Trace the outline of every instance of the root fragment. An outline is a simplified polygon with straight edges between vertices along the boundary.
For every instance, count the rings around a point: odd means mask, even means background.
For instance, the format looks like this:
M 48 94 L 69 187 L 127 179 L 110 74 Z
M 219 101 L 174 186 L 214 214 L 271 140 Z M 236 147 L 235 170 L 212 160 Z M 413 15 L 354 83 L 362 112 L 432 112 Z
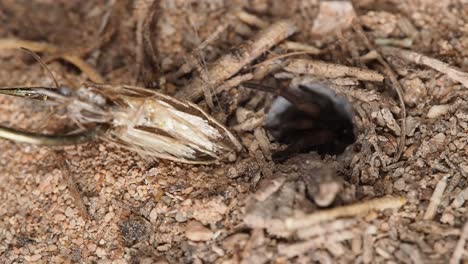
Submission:
M 297 59 L 293 59 L 286 65 L 285 70 L 293 73 L 302 74 L 309 74 L 318 76 L 331 78 L 346 77 L 354 77 L 360 80 L 379 82 L 383 82 L 384 76 L 374 71 L 366 69 L 361 69 L 356 67 L 352 67 L 341 65 L 315 60 Z

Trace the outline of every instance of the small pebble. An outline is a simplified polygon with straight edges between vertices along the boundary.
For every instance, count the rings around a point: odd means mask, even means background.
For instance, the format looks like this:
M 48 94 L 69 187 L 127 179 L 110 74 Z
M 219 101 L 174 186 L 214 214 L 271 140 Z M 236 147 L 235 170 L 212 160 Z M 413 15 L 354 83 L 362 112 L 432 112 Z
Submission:
M 71 207 L 67 207 L 65 211 L 65 216 L 69 217 L 67 218 L 72 218 L 75 214 L 76 213 L 75 210 L 74 211 Z
M 60 221 L 64 221 L 66 218 L 67 217 L 63 214 L 59 214 L 61 213 L 57 214 L 56 214 L 54 218 L 56 219 L 54 220 Z
M 170 244 L 163 244 L 165 245 L 161 245 L 156 248 L 157 250 L 163 252 L 168 250 L 172 247 L 171 246 Z
M 34 254 L 36 255 L 24 256 L 24 257 L 26 261 L 30 262 L 34 262 L 38 261 L 43 257 L 39 254 Z
M 176 221 L 179 222 L 183 222 L 187 221 L 187 216 L 186 214 L 181 212 L 177 212 L 176 216 L 175 217 Z
M 110 212 L 106 214 L 104 218 L 104 222 L 109 222 L 115 217 L 115 213 L 114 212 Z
M 191 221 L 187 224 L 185 233 L 187 238 L 190 240 L 195 241 L 207 241 L 211 240 L 213 236 L 213 232 L 209 229 L 205 227 L 200 223 L 196 221 Z
M 90 252 L 92 252 L 96 251 L 97 246 L 95 245 L 97 244 L 92 243 L 90 245 L 89 243 L 87 247 Z
M 432 119 L 441 117 L 442 116 L 448 113 L 450 106 L 448 105 L 433 105 L 429 110 L 427 114 L 427 117 Z
M 158 217 L 158 213 L 156 208 L 153 208 L 150 213 L 149 216 L 149 217 L 151 221 L 151 222 L 155 222 L 156 221 Z
M 104 249 L 102 248 L 97 248 L 96 251 L 96 255 L 100 258 L 102 258 L 106 256 L 106 253 Z
M 403 191 L 405 189 L 406 185 L 405 180 L 401 178 L 399 179 L 398 180 L 394 182 L 394 188 L 399 191 Z

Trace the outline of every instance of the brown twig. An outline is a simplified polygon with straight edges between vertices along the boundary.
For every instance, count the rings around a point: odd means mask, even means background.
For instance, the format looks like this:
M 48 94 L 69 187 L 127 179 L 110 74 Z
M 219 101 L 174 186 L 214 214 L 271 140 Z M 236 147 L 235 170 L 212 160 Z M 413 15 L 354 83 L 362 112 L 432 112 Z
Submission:
M 396 56 L 406 61 L 420 65 L 424 65 L 433 68 L 433 69 L 445 74 L 451 79 L 460 83 L 468 89 L 468 73 L 462 71 L 448 64 L 436 59 L 420 54 L 416 52 L 393 47 L 384 46 L 386 47 L 381 47 L 381 51 L 386 55 Z
M 206 78 L 198 77 L 194 79 L 179 92 L 176 94 L 176 98 L 193 101 L 203 97 L 203 91 L 207 88 L 211 90 L 218 86 L 238 72 L 245 66 L 271 48 L 283 40 L 291 35 L 296 31 L 296 27 L 292 21 L 286 20 L 282 20 L 273 24 L 260 33 L 252 40 L 246 43 L 235 52 L 227 54 L 218 59 L 206 72 Z
M 239 20 L 251 26 L 254 26 L 261 29 L 268 27 L 268 23 L 260 18 L 252 14 L 242 10 L 239 11 L 235 13 L 235 15 Z
M 296 59 L 292 59 L 284 68 L 285 70 L 293 73 L 302 74 L 308 74 L 318 76 L 331 78 L 346 77 L 354 77 L 360 80 L 382 82 L 385 77 L 374 71 L 366 69 L 362 69 L 355 67 L 351 67 L 342 65 L 334 64 L 316 60 Z
M 280 47 L 286 50 L 291 51 L 301 51 L 306 53 L 309 54 L 317 55 L 322 53 L 322 50 L 310 45 L 302 43 L 290 41 L 286 41 L 280 45 Z
M 398 208 L 406 203 L 406 198 L 402 197 L 384 197 L 356 204 L 325 210 L 310 214 L 302 217 L 294 218 L 288 218 L 285 223 L 287 228 L 291 230 L 295 230 L 307 227 L 312 226 L 318 223 L 331 220 L 336 219 L 340 217 L 345 217 L 356 216 L 364 214 L 372 210 L 383 210 L 393 208 Z

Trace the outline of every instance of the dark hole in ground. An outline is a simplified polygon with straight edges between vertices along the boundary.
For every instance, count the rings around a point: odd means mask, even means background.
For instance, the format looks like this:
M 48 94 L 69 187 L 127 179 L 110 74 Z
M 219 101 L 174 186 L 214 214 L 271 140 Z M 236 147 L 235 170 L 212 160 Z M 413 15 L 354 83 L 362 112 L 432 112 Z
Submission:
M 322 155 L 328 154 L 335 155 L 341 154 L 350 145 L 356 141 L 356 132 L 354 119 L 354 115 L 351 104 L 345 97 L 338 95 L 330 88 L 324 84 L 316 82 L 303 82 L 298 84 L 293 84 L 284 89 L 277 89 L 257 84 L 247 83 L 246 86 L 252 88 L 267 91 L 274 92 L 279 95 L 274 101 L 269 110 L 266 122 L 266 126 L 275 139 L 288 145 L 286 149 L 275 153 L 273 157 L 276 161 L 281 161 L 289 158 L 295 154 L 316 151 Z

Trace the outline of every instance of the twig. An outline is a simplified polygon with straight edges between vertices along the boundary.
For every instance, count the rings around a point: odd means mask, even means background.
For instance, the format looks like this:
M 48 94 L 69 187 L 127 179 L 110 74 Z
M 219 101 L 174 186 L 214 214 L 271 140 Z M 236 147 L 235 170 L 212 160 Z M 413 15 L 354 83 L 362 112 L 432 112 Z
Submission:
M 187 58 L 185 63 L 179 67 L 179 68 L 176 72 L 168 74 L 165 79 L 171 80 L 175 80 L 186 74 L 190 73 L 193 69 L 193 68 L 197 67 L 199 63 L 198 63 L 197 59 L 200 55 L 199 53 L 205 49 L 208 45 L 216 40 L 220 35 L 223 32 L 227 29 L 230 24 L 229 22 L 222 24 L 216 28 L 216 30 L 211 34 L 199 45 L 191 52 Z
M 302 51 L 307 53 L 308 54 L 318 55 L 318 54 L 322 53 L 322 50 L 310 45 L 302 43 L 290 41 L 286 41 L 280 45 L 280 47 L 286 50 L 293 51 Z
M 232 78 L 228 80 L 218 87 L 216 88 L 216 92 L 219 93 L 226 91 L 234 87 L 238 86 L 242 83 L 253 79 L 253 74 L 249 73 L 246 74 L 240 75 L 239 75 Z
M 356 204 L 325 210 L 320 211 L 312 214 L 297 218 L 287 218 L 285 224 L 288 229 L 295 230 L 311 226 L 321 222 L 328 221 L 342 217 L 358 216 L 366 213 L 372 210 L 383 210 L 393 208 L 398 208 L 406 203 L 406 198 L 402 197 L 384 197 Z
M 265 21 L 254 15 L 249 13 L 242 10 L 239 11 L 235 13 L 235 14 L 238 19 L 245 23 L 249 25 L 254 26 L 261 29 L 268 27 L 268 23 Z
M 430 67 L 442 73 L 446 74 L 449 78 L 462 84 L 468 89 L 468 73 L 463 72 L 458 69 L 436 59 L 420 54 L 416 52 L 402 49 L 393 47 L 385 47 L 381 47 L 381 50 L 384 54 L 396 56 L 400 58 L 409 62 Z
M 406 108 L 404 101 L 403 89 L 396 76 L 396 75 L 390 66 L 385 60 L 377 51 L 377 50 L 367 37 L 362 28 L 361 22 L 357 18 L 352 24 L 353 28 L 358 35 L 363 39 L 367 47 L 371 51 L 376 51 L 375 54 L 377 59 L 384 67 L 385 73 L 391 81 L 396 92 L 400 103 L 402 112 L 401 131 L 400 138 L 398 146 L 398 150 L 395 154 L 394 158 L 394 162 L 398 162 L 401 156 L 404 151 L 406 143 L 406 115 L 407 117 Z
M 58 53 L 61 51 L 58 47 L 48 43 L 31 41 L 22 40 L 5 38 L 6 39 L 0 39 L 0 50 L 5 49 L 14 49 L 25 48 L 32 51 L 37 52 Z M 82 59 L 76 56 L 72 55 L 62 54 L 61 57 L 64 60 L 74 65 L 78 68 L 89 77 L 90 80 L 96 83 L 104 83 L 104 78 L 90 65 Z
M 374 71 L 366 69 L 362 69 L 355 67 L 351 67 L 342 65 L 334 64 L 316 60 L 297 59 L 293 59 L 285 66 L 285 70 L 293 73 L 304 74 L 309 74 L 318 76 L 331 78 L 346 77 L 354 77 L 360 80 L 382 82 L 385 77 Z
M 440 204 L 443 197 L 444 192 L 447 186 L 447 182 L 449 175 L 445 175 L 437 184 L 433 193 L 430 199 L 430 202 L 423 217 L 424 220 L 432 220 L 435 216 L 437 212 L 437 209 Z
M 282 20 L 273 24 L 260 33 L 252 40 L 246 43 L 235 52 L 224 55 L 215 62 L 213 66 L 208 69 L 206 73 L 206 79 L 208 83 L 200 76 L 196 78 L 183 88 L 180 92 L 176 94 L 176 98 L 193 101 L 201 98 L 205 87 L 211 90 L 218 86 L 238 72 L 245 66 L 271 48 L 283 40 L 291 35 L 296 31 L 296 27 L 292 21 L 286 20 Z
M 151 79 L 147 76 L 143 77 L 143 72 L 147 72 L 149 74 L 155 71 L 159 71 L 159 69 L 156 69 L 155 65 L 158 65 L 157 56 L 150 37 L 150 25 L 155 17 L 156 17 L 155 13 L 159 10 L 158 6 L 159 0 L 139 0 L 135 2 L 135 7 L 134 14 L 137 18 L 137 22 L 136 39 L 137 43 L 136 48 L 136 53 L 137 73 L 136 82 L 144 77 L 144 81 Z M 152 69 L 144 69 L 146 62 L 149 62 Z M 147 48 L 149 52 L 145 52 Z
M 322 236 L 329 233 L 339 232 L 340 231 L 349 229 L 357 224 L 359 222 L 355 219 L 339 219 L 330 223 L 322 224 L 315 225 L 308 228 L 303 229 L 297 234 L 298 238 L 305 239 L 317 236 Z
M 413 39 L 409 38 L 401 39 L 381 38 L 374 39 L 376 44 L 381 46 L 388 45 L 404 47 L 408 48 L 412 46 L 413 44 Z
M 452 264 L 459 264 L 462 257 L 465 252 L 465 247 L 466 241 L 468 238 L 468 221 L 467 221 L 464 226 L 460 237 L 458 241 L 455 249 L 453 253 L 449 263 Z
M 373 226 L 369 226 L 366 230 L 363 235 L 363 254 L 362 252 L 363 259 L 363 263 L 367 264 L 368 263 L 372 263 L 372 262 L 374 258 L 374 248 L 375 238 L 376 228 Z

